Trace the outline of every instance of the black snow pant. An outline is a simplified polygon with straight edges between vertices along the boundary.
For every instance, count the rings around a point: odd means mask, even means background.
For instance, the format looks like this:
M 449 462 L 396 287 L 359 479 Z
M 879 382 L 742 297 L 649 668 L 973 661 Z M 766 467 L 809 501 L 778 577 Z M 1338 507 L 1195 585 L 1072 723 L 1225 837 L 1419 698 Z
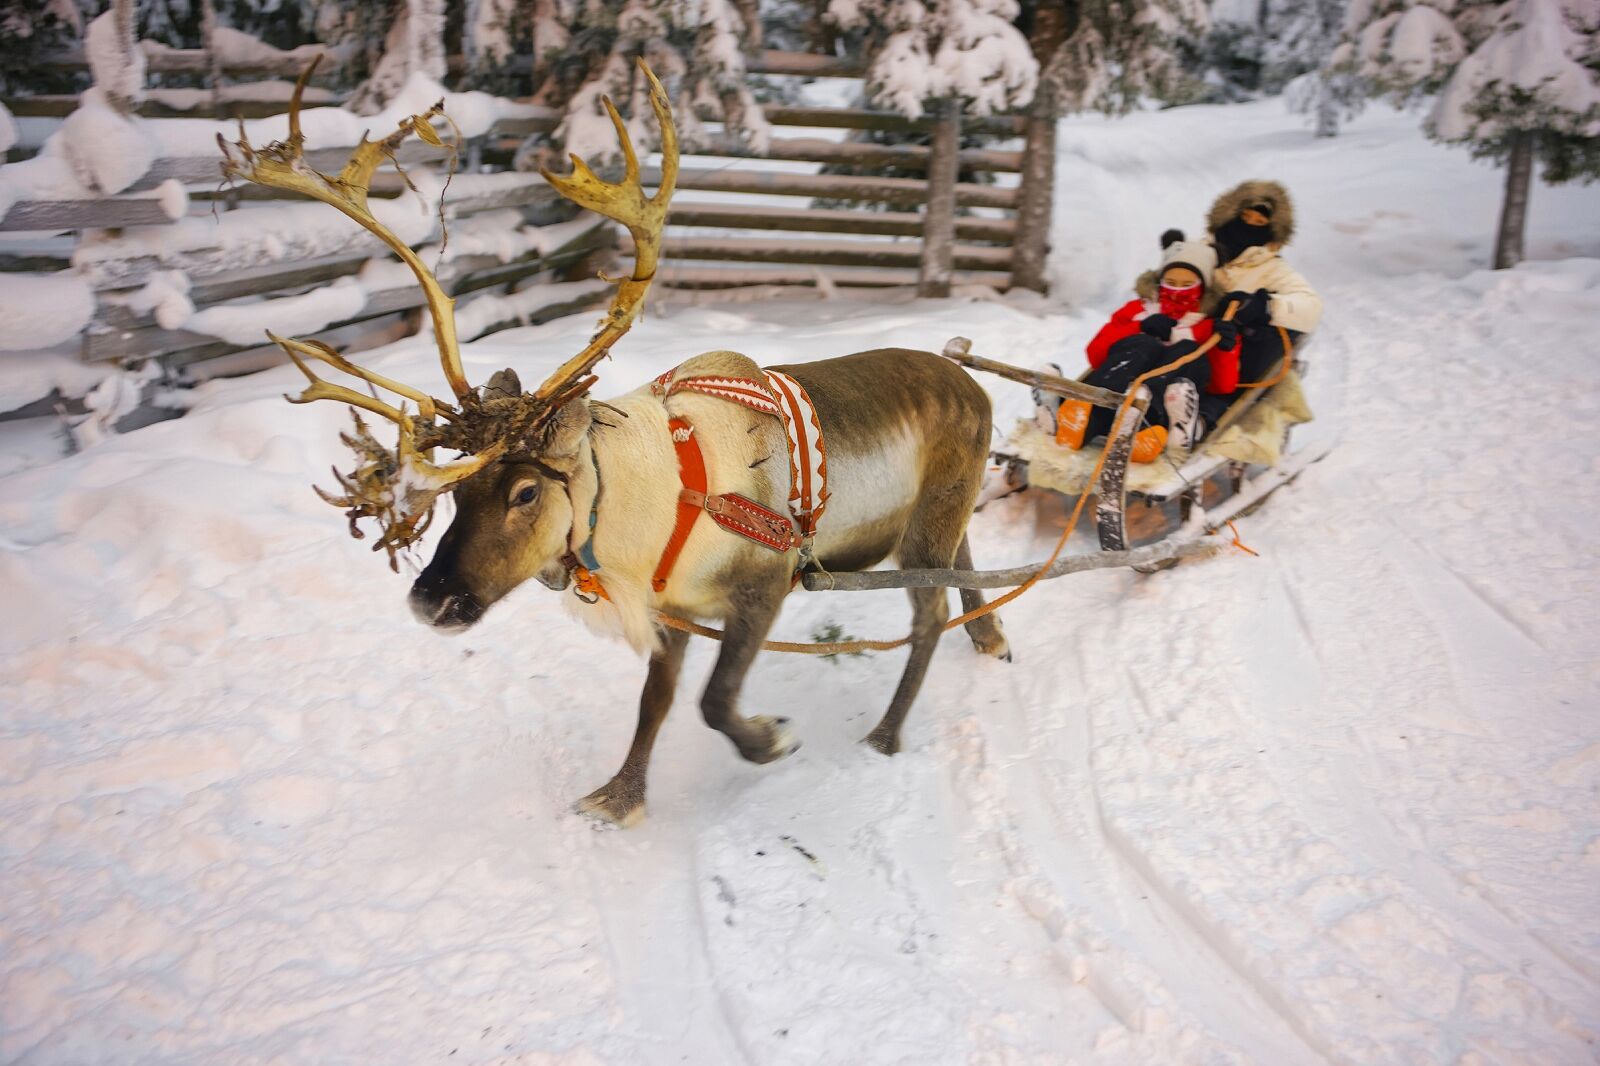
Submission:
M 1089 372 L 1084 379 L 1087 383 L 1118 392 L 1126 392 L 1134 380 L 1147 371 L 1163 365 L 1194 351 L 1197 342 L 1183 341 L 1168 345 L 1142 332 L 1125 338 L 1111 346 L 1104 362 Z M 1180 380 L 1193 380 L 1203 397 L 1211 375 L 1210 360 L 1204 357 L 1145 382 L 1151 393 L 1151 401 L 1145 417 L 1146 425 L 1168 425 L 1164 404 L 1164 393 L 1167 386 Z M 1095 405 L 1090 416 L 1084 441 L 1109 434 L 1115 412 Z
M 1273 373 L 1280 359 L 1284 354 L 1283 335 L 1278 328 L 1270 325 L 1245 328 L 1241 330 L 1240 368 L 1239 382 L 1247 384 L 1264 381 Z M 1201 392 L 1200 411 L 1208 430 L 1214 426 L 1232 403 L 1248 390 L 1240 388 L 1229 394 L 1220 395 Z M 1288 334 L 1292 342 L 1301 335 L 1292 331 Z

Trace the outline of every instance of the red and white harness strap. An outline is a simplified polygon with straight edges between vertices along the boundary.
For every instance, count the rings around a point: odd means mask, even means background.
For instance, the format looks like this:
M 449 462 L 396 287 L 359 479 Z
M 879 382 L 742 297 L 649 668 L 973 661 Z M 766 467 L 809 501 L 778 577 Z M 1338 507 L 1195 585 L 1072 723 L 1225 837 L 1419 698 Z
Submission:
M 790 454 L 791 489 L 788 504 L 794 522 L 738 494 L 709 494 L 704 461 L 690 423 L 679 416 L 669 420 L 683 487 L 680 492 L 677 520 L 652 582 L 655 589 L 661 591 L 699 513 L 703 511 L 722 527 L 780 553 L 799 548 L 803 562 L 809 556 L 811 541 L 827 501 L 826 460 L 819 419 L 803 387 L 790 376 L 766 370 L 767 381 L 721 376 L 700 376 L 673 380 L 673 370 L 655 380 L 651 391 L 664 398 L 680 391 L 694 391 L 740 404 L 783 421 Z
M 804 388 L 792 376 L 768 369 L 765 374 L 769 386 L 779 405 L 790 450 L 791 482 L 789 508 L 799 527 L 802 538 L 808 543 L 815 534 L 828 500 L 826 451 L 818 415 Z
M 805 389 L 792 376 L 767 369 L 764 382 L 746 378 L 711 376 L 690 377 L 673 380 L 674 370 L 661 375 L 653 385 L 653 391 L 664 398 L 680 391 L 693 391 L 738 403 L 760 412 L 782 418 L 789 449 L 791 482 L 789 509 L 804 541 L 808 541 L 814 536 L 828 500 L 826 450 L 818 415 Z

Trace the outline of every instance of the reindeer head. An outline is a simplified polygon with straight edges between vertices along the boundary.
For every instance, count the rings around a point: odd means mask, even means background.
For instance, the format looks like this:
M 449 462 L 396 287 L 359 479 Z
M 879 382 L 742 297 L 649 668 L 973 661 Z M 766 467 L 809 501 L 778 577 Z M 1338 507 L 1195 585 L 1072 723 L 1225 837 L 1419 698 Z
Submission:
M 333 472 L 344 494 L 317 493 L 346 512 L 352 536 L 361 539 L 360 519 L 375 519 L 381 531 L 373 550 L 385 550 L 397 571 L 397 555 L 424 534 L 439 496 L 454 491 L 458 513 L 432 561 L 412 587 L 411 604 L 421 620 L 447 629 L 472 625 L 488 606 L 532 575 L 563 587 L 566 572 L 556 564 L 567 548 L 574 518 L 567 489 L 576 475 L 591 417 L 585 394 L 597 379 L 590 371 L 635 321 L 655 273 L 664 223 L 679 164 L 676 134 L 666 93 L 644 61 L 639 61 L 662 132 L 662 180 L 654 197 L 645 197 L 632 142 L 612 101 L 603 101 L 619 137 L 626 169 L 622 183 L 603 182 L 574 154 L 574 174 L 564 179 L 543 171 L 545 179 L 570 201 L 627 225 L 634 239 L 636 262 L 631 276 L 623 278 L 591 343 L 532 392 L 524 392 L 513 370 L 500 371 L 482 390 L 469 385 L 462 366 L 451 298 L 413 250 L 374 218 L 367 204 L 373 172 L 411 133 L 434 146 L 446 147 L 431 124 L 443 116 L 442 103 L 403 122 L 380 142 L 363 139 L 337 177 L 324 176 L 305 164 L 299 114 L 302 92 L 317 63 L 302 73 L 291 102 L 288 139 L 255 150 L 243 136 L 231 146 L 221 139 L 224 175 L 308 195 L 340 210 L 384 241 L 410 267 L 424 291 L 446 379 L 456 399 L 449 403 L 349 362 L 326 344 L 285 339 L 269 333 L 307 377 L 310 385 L 290 402 L 333 399 L 391 421 L 399 428 L 396 448 L 385 449 L 354 410 L 355 432 L 340 438 L 358 454 L 359 466 L 349 474 Z M 307 360 L 318 361 L 402 398 L 399 407 L 317 377 Z M 458 459 L 435 463 L 436 448 L 458 453 Z

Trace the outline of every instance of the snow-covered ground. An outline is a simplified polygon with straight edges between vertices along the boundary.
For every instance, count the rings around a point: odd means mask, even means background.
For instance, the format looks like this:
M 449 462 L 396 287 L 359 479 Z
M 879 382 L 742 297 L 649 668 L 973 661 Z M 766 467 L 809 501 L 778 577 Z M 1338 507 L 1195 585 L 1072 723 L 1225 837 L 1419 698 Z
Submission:
M 629 832 L 595 833 L 568 805 L 611 775 L 630 738 L 644 664 L 574 625 L 546 589 L 522 588 L 465 637 L 444 640 L 410 620 L 405 587 L 307 487 L 341 455 L 337 406 L 288 407 L 293 370 L 208 385 L 195 412 L 0 480 L 0 1062 L 1038 1063 L 1582 1063 L 1600 1055 L 1600 573 L 1596 561 L 1600 198 L 1591 190 L 1535 190 L 1528 266 L 1485 272 L 1500 175 L 1420 140 L 1414 118 L 1373 111 L 1337 141 L 1316 142 L 1275 102 L 1064 124 L 1055 269 L 1075 309 L 1007 302 L 662 302 L 604 369 L 606 391 L 621 392 L 695 351 L 730 345 L 770 363 L 893 344 L 936 349 L 955 333 L 1007 361 L 1070 363 L 1171 223 L 1196 230 L 1210 197 L 1241 177 L 1281 177 L 1299 198 L 1301 234 L 1289 256 L 1328 297 L 1308 385 L 1332 454 L 1240 527 L 1259 557 L 1232 554 L 1150 577 L 1106 570 L 1043 584 L 1003 612 L 1017 661 L 980 659 L 960 632 L 946 636 L 906 730 L 907 752 L 887 761 L 857 743 L 887 703 L 904 656 L 760 658 L 745 689 L 746 711 L 790 715 L 806 746 L 782 763 L 752 767 L 700 723 L 694 700 L 715 648 L 693 644 L 679 704 L 657 747 L 647 821 Z M 800 594 L 790 601 L 776 635 L 899 636 L 910 615 L 900 593 Z M 1056 535 L 1059 508 L 1022 498 L 990 507 L 972 525 L 980 567 L 1039 559 Z M 510 362 L 533 380 L 582 345 L 588 317 L 495 335 L 466 350 L 474 379 Z M 425 344 L 408 342 L 377 358 L 383 372 L 444 387 Z M 987 380 L 1004 422 L 1027 406 L 1024 388 Z

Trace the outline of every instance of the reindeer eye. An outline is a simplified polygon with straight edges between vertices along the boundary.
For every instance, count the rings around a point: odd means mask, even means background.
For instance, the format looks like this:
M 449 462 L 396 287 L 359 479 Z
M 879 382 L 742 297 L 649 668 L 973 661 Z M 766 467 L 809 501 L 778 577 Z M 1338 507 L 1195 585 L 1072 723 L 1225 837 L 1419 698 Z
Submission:
M 537 486 L 531 484 L 524 487 L 518 492 L 514 498 L 514 503 L 518 505 L 526 505 L 532 503 L 538 494 Z

